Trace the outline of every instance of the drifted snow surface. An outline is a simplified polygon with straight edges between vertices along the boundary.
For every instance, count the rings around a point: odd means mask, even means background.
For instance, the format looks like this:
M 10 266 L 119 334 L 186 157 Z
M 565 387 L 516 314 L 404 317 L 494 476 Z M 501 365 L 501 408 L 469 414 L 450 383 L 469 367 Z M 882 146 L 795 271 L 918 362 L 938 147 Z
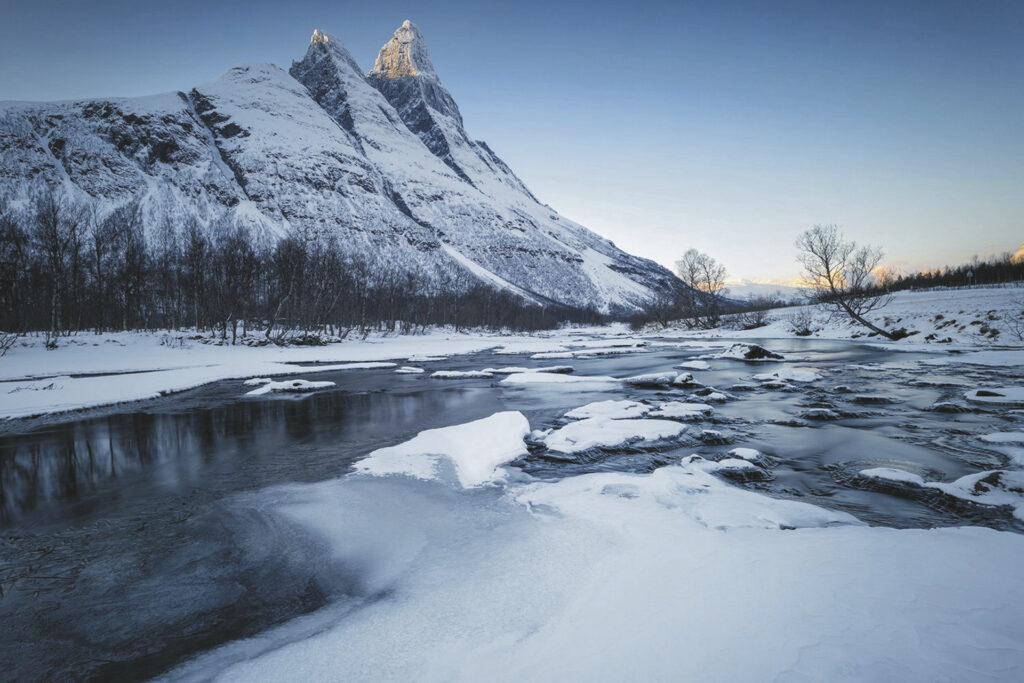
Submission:
M 442 459 L 453 466 L 460 484 L 467 488 L 490 483 L 503 476 L 498 472 L 501 466 L 526 453 L 523 439 L 529 432 L 528 422 L 520 412 L 506 411 L 472 422 L 456 426 L 423 431 L 411 440 L 400 445 L 376 450 L 356 466 L 357 472 L 378 476 L 401 474 L 422 479 L 436 478 Z
M 363 594 L 374 597 L 339 613 L 327 609 L 203 656 L 166 676 L 169 680 L 212 679 L 227 681 L 291 680 L 490 681 L 634 680 L 809 681 L 841 680 L 1019 680 L 1024 666 L 1024 584 L 1017 570 L 1024 559 L 1024 537 L 982 528 L 903 530 L 866 526 L 850 515 L 797 501 L 775 499 L 725 483 L 713 473 L 731 465 L 692 457 L 649 473 L 590 473 L 552 482 L 519 480 L 475 493 L 462 488 L 503 480 L 497 468 L 523 453 L 528 421 L 518 412 L 504 412 L 470 423 L 424 432 L 405 444 L 376 451 L 356 466 L 361 473 L 409 475 L 383 478 L 351 477 L 316 484 L 281 487 L 271 496 L 270 509 L 305 533 L 321 538 L 334 562 L 360 566 Z M 441 461 L 452 463 L 457 478 L 445 477 Z M 734 452 L 735 467 L 755 467 Z M 620 425 L 652 421 L 625 419 L 604 421 Z

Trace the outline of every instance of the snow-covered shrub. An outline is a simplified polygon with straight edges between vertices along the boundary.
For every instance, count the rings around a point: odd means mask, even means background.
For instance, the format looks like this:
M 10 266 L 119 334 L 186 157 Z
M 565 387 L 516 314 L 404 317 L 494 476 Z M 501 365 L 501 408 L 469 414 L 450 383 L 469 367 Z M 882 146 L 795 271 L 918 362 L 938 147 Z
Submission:
M 814 331 L 810 328 L 813 322 L 813 312 L 809 309 L 801 309 L 790 315 L 788 319 L 788 326 L 790 331 L 797 336 L 809 336 Z

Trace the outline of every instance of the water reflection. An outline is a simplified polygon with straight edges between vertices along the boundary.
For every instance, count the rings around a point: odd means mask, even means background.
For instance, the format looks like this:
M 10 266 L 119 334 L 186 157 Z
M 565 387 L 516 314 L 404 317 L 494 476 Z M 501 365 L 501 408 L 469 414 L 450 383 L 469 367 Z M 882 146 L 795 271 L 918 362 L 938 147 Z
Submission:
M 0 437 L 0 525 L 8 526 L 55 501 L 74 502 L 74 515 L 98 503 L 96 495 L 122 496 L 212 484 L 229 490 L 295 480 L 314 480 L 343 474 L 352 460 L 371 449 L 425 428 L 447 424 L 446 415 L 475 418 L 497 410 L 495 394 L 482 387 L 422 385 L 415 391 L 379 391 L 374 382 L 393 381 L 392 377 L 349 377 L 340 377 L 339 389 L 298 397 L 275 397 L 237 401 L 240 390 L 233 386 L 218 386 L 142 412 L 113 414 L 42 427 L 33 431 Z M 130 485 L 134 492 L 120 490 Z

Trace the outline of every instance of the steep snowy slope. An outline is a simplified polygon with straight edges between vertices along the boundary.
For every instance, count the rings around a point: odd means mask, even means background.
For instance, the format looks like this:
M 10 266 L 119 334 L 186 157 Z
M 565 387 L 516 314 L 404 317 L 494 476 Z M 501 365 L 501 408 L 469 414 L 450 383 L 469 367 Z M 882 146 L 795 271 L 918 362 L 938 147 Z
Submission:
M 245 226 L 259 239 L 274 240 L 293 232 L 310 239 L 336 239 L 354 259 L 387 269 L 411 270 L 445 282 L 461 271 L 461 282 L 482 281 L 536 301 L 595 307 L 605 311 L 632 309 L 656 292 L 679 285 L 669 272 L 652 262 L 632 256 L 539 203 L 509 168 L 484 144 L 466 135 L 457 105 L 436 76 L 420 31 L 406 21 L 378 57 L 374 71 L 367 77 L 337 39 L 316 30 L 303 60 L 293 64 L 289 74 L 272 65 L 242 65 L 189 92 L 140 98 L 40 104 L 0 103 L 0 196 L 17 203 L 41 185 L 59 188 L 79 201 L 95 205 L 100 215 L 132 199 L 140 199 L 147 231 L 195 220 L 206 226 L 225 223 Z
M 211 131 L 220 156 L 259 211 L 285 230 L 293 226 L 310 237 L 334 234 L 343 236 L 346 249 L 372 263 L 394 263 L 435 265 L 441 252 L 433 231 L 420 225 L 401 212 L 388 195 L 386 179 L 355 142 L 310 97 L 306 89 L 278 67 L 270 65 L 246 65 L 233 68 L 217 80 L 190 92 L 196 111 Z
M 368 75 L 368 81 L 384 94 L 406 124 L 434 154 L 466 181 L 486 195 L 493 204 L 500 206 L 517 216 L 512 225 L 521 229 L 532 227 L 573 251 L 577 257 L 575 261 L 602 298 L 636 301 L 647 296 L 648 287 L 674 287 L 674 278 L 663 269 L 649 261 L 626 254 L 607 241 L 541 204 L 511 170 L 483 141 L 473 141 L 464 129 L 462 116 L 454 100 L 441 83 L 434 69 L 422 33 L 407 19 L 380 50 L 373 69 Z

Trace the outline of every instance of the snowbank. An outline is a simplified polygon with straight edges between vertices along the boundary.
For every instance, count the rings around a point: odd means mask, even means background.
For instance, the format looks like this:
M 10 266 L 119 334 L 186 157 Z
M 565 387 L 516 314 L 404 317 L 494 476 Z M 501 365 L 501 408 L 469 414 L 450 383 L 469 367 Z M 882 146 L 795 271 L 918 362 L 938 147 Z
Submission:
M 614 449 L 629 446 L 646 446 L 680 436 L 686 429 L 685 425 L 673 421 L 653 419 L 619 419 L 603 417 L 590 417 L 568 424 L 553 431 L 544 438 L 544 445 L 550 450 L 563 453 L 577 453 L 596 448 Z
M 47 379 L 0 382 L 0 418 L 21 418 L 156 398 L 202 386 L 214 382 L 230 379 L 258 378 L 262 380 L 277 376 L 345 370 L 393 368 L 395 363 L 347 363 L 309 367 L 282 363 L 249 363 L 233 362 L 228 364 L 147 372 L 79 377 L 56 377 Z
M 524 440 L 530 429 L 526 418 L 516 410 L 497 413 L 486 418 L 463 424 L 420 432 L 416 437 L 399 445 L 375 450 L 354 466 L 357 472 L 377 476 L 404 475 L 422 479 L 437 479 L 439 460 L 446 460 L 453 465 L 459 482 L 464 488 L 477 487 L 500 480 L 504 477 L 499 467 L 527 453 Z

